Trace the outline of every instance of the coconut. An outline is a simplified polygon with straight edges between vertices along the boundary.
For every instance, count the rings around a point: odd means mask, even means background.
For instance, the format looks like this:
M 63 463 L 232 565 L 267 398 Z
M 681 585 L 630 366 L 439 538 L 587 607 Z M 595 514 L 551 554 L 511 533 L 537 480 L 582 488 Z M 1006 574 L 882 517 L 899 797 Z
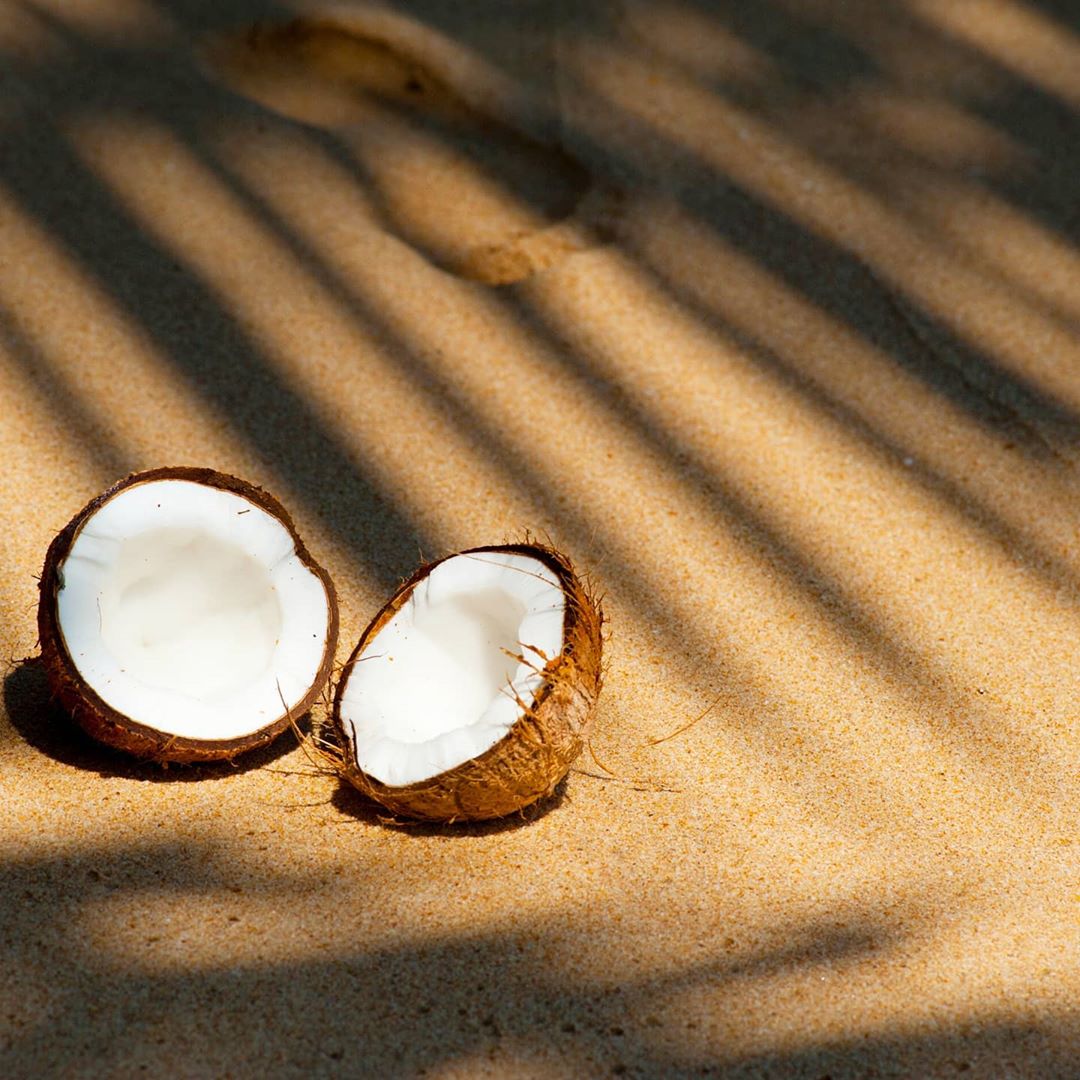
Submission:
M 55 538 L 48 551 L 40 584 L 39 633 L 43 662 L 54 695 L 91 737 L 141 757 L 180 763 L 227 759 L 271 741 L 312 705 L 328 681 L 337 640 L 338 612 L 334 588 L 326 572 L 311 557 L 283 506 L 266 492 L 238 478 L 207 469 L 174 467 L 133 474 L 89 502 Z
M 511 814 L 552 793 L 582 749 L 601 684 L 602 612 L 565 557 L 547 546 L 529 543 L 471 549 L 425 566 L 400 587 L 367 628 L 343 670 L 334 698 L 330 753 L 342 775 L 365 794 L 399 816 L 441 821 L 489 819 Z

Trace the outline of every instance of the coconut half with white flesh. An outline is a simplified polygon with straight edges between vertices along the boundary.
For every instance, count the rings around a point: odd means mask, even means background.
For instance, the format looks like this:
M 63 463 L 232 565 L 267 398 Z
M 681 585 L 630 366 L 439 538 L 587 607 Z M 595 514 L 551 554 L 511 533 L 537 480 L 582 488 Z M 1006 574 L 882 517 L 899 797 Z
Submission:
M 369 625 L 343 671 L 335 697 L 333 720 L 339 771 L 360 790 L 398 815 L 440 821 L 489 819 L 515 812 L 552 792 L 583 748 L 591 713 L 601 686 L 602 613 L 565 556 L 539 544 L 475 548 L 424 567 L 402 586 Z
M 50 544 L 40 585 L 39 632 L 43 660 L 52 690 L 72 716 L 92 737 L 138 756 L 181 763 L 226 759 L 269 742 L 312 706 L 329 679 L 337 639 L 338 611 L 334 588 L 326 572 L 312 559 L 282 505 L 267 493 L 235 477 L 206 469 L 173 467 L 131 475 L 90 502 Z

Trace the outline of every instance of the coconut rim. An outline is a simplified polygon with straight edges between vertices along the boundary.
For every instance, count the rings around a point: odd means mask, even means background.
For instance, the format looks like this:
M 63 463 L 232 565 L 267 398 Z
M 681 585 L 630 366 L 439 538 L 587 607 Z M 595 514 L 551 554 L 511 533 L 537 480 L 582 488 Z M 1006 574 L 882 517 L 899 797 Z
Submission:
M 342 669 L 334 694 L 331 722 L 336 737 L 341 741 L 340 768 L 346 775 L 361 776 L 368 794 L 379 802 L 378 794 L 384 792 L 395 799 L 429 791 L 433 782 L 466 768 L 483 764 L 496 756 L 504 745 L 515 738 L 519 728 L 530 716 L 537 714 L 553 689 L 552 675 L 572 645 L 582 618 L 579 608 L 583 601 L 595 610 L 598 629 L 602 626 L 604 619 L 600 605 L 593 597 L 587 584 L 578 577 L 569 559 L 550 546 L 533 542 L 481 546 L 453 553 L 424 565 L 403 582 L 370 622 Z M 559 653 L 547 660 L 542 670 L 543 682 L 537 687 L 532 705 L 523 708 L 518 718 L 503 737 L 482 753 L 476 756 L 424 779 L 400 786 L 388 785 L 364 772 L 358 764 L 352 742 L 341 718 L 342 701 L 349 678 L 365 647 L 408 600 L 413 591 L 436 567 L 452 558 L 486 553 L 508 553 L 531 557 L 542 563 L 556 574 L 564 596 L 562 647 Z
M 38 611 L 39 642 L 47 674 L 67 682 L 71 693 L 111 725 L 154 747 L 154 752 L 138 756 L 171 758 L 190 755 L 195 760 L 230 759 L 243 752 L 269 743 L 315 705 L 328 681 L 333 668 L 339 631 L 339 614 L 336 590 L 328 573 L 311 555 L 283 504 L 267 491 L 236 476 L 204 467 L 166 466 L 130 474 L 88 502 L 54 538 L 49 545 L 39 585 L 40 599 Z M 58 595 L 61 585 L 60 570 L 84 525 L 109 501 L 127 488 L 159 481 L 186 481 L 236 494 L 269 514 L 286 529 L 300 563 L 320 580 L 327 598 L 328 615 L 326 641 L 322 661 L 307 694 L 275 720 L 249 734 L 230 739 L 199 739 L 169 734 L 127 716 L 103 700 L 82 675 L 71 656 L 58 618 Z

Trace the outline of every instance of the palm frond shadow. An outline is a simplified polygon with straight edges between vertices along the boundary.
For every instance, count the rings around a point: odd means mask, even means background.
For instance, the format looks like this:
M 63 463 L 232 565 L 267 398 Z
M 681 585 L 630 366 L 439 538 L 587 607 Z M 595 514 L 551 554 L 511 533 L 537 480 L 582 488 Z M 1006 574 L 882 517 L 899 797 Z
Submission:
M 705 959 L 614 983 L 601 972 L 552 963 L 544 943 L 589 939 L 584 913 L 523 921 L 519 930 L 478 930 L 403 942 L 391 929 L 358 942 L 338 935 L 333 912 L 360 903 L 394 904 L 392 869 L 358 864 L 348 886 L 226 869 L 211 851 L 178 842 L 138 848 L 93 847 L 61 858 L 8 859 L 0 868 L 0 934 L 9 948 L 7 1020 L 0 1016 L 0 1073 L 67 1073 L 95 1060 L 102 1074 L 178 1054 L 215 1072 L 333 1075 L 369 1065 L 391 1077 L 525 1051 L 553 1055 L 573 1072 L 667 1077 L 935 1075 L 1000 1068 L 1019 1076 L 1071 1075 L 1080 1037 L 1074 1016 L 969 1017 L 900 1028 L 889 1024 L 830 1039 L 814 1035 L 772 1046 L 767 1036 L 725 1049 L 721 1037 L 687 1028 L 679 1003 L 696 992 L 766 994 L 769 980 L 819 971 L 840 978 L 903 944 L 903 933 L 870 909 L 777 932 L 786 942 L 728 950 L 716 941 Z M 373 479 L 210 284 L 141 226 L 115 193 L 78 158 L 60 130 L 37 115 L 9 131 L 0 184 L 148 337 L 163 358 L 375 577 L 391 588 L 414 562 L 417 540 L 435 548 L 408 502 Z M 956 365 L 895 349 L 879 332 L 880 318 L 892 318 L 869 269 L 710 166 L 623 115 L 623 133 L 660 146 L 673 175 L 663 181 L 699 220 L 996 434 L 1015 436 L 1031 459 L 1057 469 L 1053 443 L 1073 448 L 1080 426 L 1072 410 L 936 322 Z M 605 548 L 591 521 L 571 514 L 535 477 L 535 464 L 467 401 L 447 373 L 402 337 L 369 299 L 357 295 L 215 157 L 190 116 L 222 108 L 222 90 L 206 81 L 189 57 L 84 40 L 53 18 L 75 53 L 67 71 L 42 71 L 11 59 L 12 70 L 52 108 L 147 113 L 170 129 L 361 325 L 373 328 L 420 393 L 450 409 L 460 427 L 481 436 L 502 472 L 582 547 Z M 273 942 L 258 959 L 198 963 L 88 947 L 78 934 L 112 897 L 137 904 L 160 893 L 201 896 L 240 890 L 301 906 L 315 893 L 331 955 Z M 623 408 L 619 418 L 682 472 L 711 491 L 733 521 L 769 551 L 778 571 L 815 586 L 841 627 L 886 665 L 906 669 L 911 659 L 799 551 L 798 541 L 755 519 L 726 480 L 697 465 L 647 417 Z M 772 54 L 798 80 L 820 77 L 820 56 L 830 59 L 829 91 L 841 94 L 847 79 L 874 76 L 876 62 L 838 32 L 818 26 L 807 40 L 801 22 L 776 4 L 753 11 L 718 4 L 738 31 Z M 155 779 L 153 768 L 113 758 L 52 712 L 40 667 L 28 663 L 5 677 L 4 707 L 18 736 L 58 761 L 117 777 Z M 640 569 L 620 556 L 604 567 L 642 618 L 661 628 L 672 652 L 708 652 L 710 642 L 692 640 L 652 594 Z M 1045 155 L 1052 151 L 1046 132 L 1066 120 L 1041 91 L 1016 82 L 1011 101 L 991 116 Z M 287 19 L 282 5 L 256 2 L 228 7 L 187 0 L 166 7 L 193 37 L 250 19 Z M 624 146 L 602 144 L 575 130 L 567 138 L 607 180 L 648 190 L 657 183 Z M 579 370 L 583 386 L 616 402 L 620 394 L 519 297 L 511 293 L 505 310 Z M 126 460 L 78 406 L 77 393 L 45 372 L 38 380 L 112 469 Z M 485 39 L 475 14 L 449 3 L 424 7 L 448 31 Z M 43 956 L 59 974 L 47 1006 L 29 1015 L 19 1007 L 20 990 L 36 986 Z M 1069 236 L 1048 192 L 1004 194 Z M 862 316 L 843 305 L 830 282 L 857 280 L 876 306 Z M 371 825 L 379 813 L 342 786 L 332 805 Z M 975 508 L 976 523 L 1025 552 L 1039 549 Z M 306 135 L 365 184 L 363 172 L 329 136 Z M 241 763 L 255 769 L 294 749 L 288 738 Z M 201 925 L 224 958 L 237 947 L 223 926 Z M 454 830 L 461 837 L 480 837 L 519 827 L 512 822 Z M 840 417 L 869 442 L 877 436 L 858 416 Z M 658 284 L 688 308 L 691 300 L 657 273 Z M 947 499 L 964 500 L 944 479 L 928 476 Z M 1046 576 L 1063 581 L 1067 571 L 1044 556 Z M 201 769 L 175 772 L 182 780 L 227 774 Z M 1034 108 L 1041 120 L 1022 132 L 1018 118 Z M 223 1015 L 232 1019 L 228 1040 L 214 1026 Z M 25 347 L 24 367 L 48 363 Z M 297 1000 L 322 1006 L 297 1017 Z M 537 814 L 560 807 L 561 793 Z
M 0 1047 L 0 1067 L 9 1075 L 61 1073 L 93 1063 L 94 1075 L 180 1055 L 207 1074 L 271 1072 L 281 1076 L 339 1075 L 344 1070 L 397 1077 L 484 1060 L 506 1063 L 519 1053 L 542 1053 L 559 1069 L 643 1077 L 942 1075 L 999 1068 L 1019 1077 L 1069 1074 L 1080 1030 L 1067 1016 L 1023 1021 L 946 1021 L 909 1031 L 865 1030 L 850 1037 L 771 1046 L 767 1034 L 734 1048 L 684 1018 L 676 1002 L 702 991 L 765 996 L 774 979 L 858 974 L 875 956 L 903 946 L 903 936 L 870 911 L 811 921 L 777 932 L 772 943 L 744 946 L 718 939 L 701 959 L 612 982 L 603 967 L 552 958 L 545 946 L 556 929 L 564 942 L 579 934 L 587 959 L 591 932 L 572 914 L 553 923 L 526 917 L 510 928 L 400 940 L 391 929 L 354 940 L 334 933 L 335 906 L 392 902 L 393 872 L 357 865 L 350 881 L 319 885 L 331 956 L 277 959 L 288 939 L 262 947 L 265 959 L 179 964 L 153 956 L 174 956 L 178 940 L 197 934 L 199 956 L 226 955 L 247 929 L 228 918 L 229 897 L 257 891 L 285 911 L 311 894 L 312 882 L 268 869 L 239 868 L 209 847 L 165 843 L 121 848 L 106 845 L 59 857 L 4 862 L 0 922 L 9 941 L 6 986 L 16 993 L 46 959 L 57 973 L 45 1008 L 28 1012 L 12 1000 Z M 129 937 L 138 955 L 87 947 L 87 915 L 119 903 L 150 918 Z M 188 893 L 194 898 L 221 896 L 209 918 L 200 906 L 169 927 L 153 922 L 154 901 Z M 231 1018 L 230 1037 L 222 1040 L 206 1009 Z M 295 1002 L 323 1003 L 299 1014 Z

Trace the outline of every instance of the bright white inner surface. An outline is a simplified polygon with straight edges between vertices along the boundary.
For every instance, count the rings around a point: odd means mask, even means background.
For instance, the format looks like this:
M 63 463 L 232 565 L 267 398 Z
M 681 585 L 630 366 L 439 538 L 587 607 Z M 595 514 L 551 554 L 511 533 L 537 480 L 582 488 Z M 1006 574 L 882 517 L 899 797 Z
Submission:
M 528 556 L 497 551 L 457 555 L 438 564 L 373 640 L 369 641 L 351 672 L 341 699 L 341 719 L 351 737 L 360 769 L 385 784 L 399 787 L 434 776 L 478 756 L 504 737 L 522 712 L 517 699 L 530 706 L 543 679 L 538 670 L 562 651 L 565 598 L 557 575 L 542 562 Z M 524 655 L 524 664 L 506 654 Z
M 144 725 L 176 736 L 211 740 L 234 739 L 260 730 L 303 699 L 321 667 L 328 625 L 328 600 L 321 580 L 298 559 L 289 531 L 276 518 L 239 495 L 187 481 L 163 480 L 123 489 L 84 523 L 61 569 L 63 583 L 58 595 L 59 624 L 70 655 L 85 681 L 113 708 Z

